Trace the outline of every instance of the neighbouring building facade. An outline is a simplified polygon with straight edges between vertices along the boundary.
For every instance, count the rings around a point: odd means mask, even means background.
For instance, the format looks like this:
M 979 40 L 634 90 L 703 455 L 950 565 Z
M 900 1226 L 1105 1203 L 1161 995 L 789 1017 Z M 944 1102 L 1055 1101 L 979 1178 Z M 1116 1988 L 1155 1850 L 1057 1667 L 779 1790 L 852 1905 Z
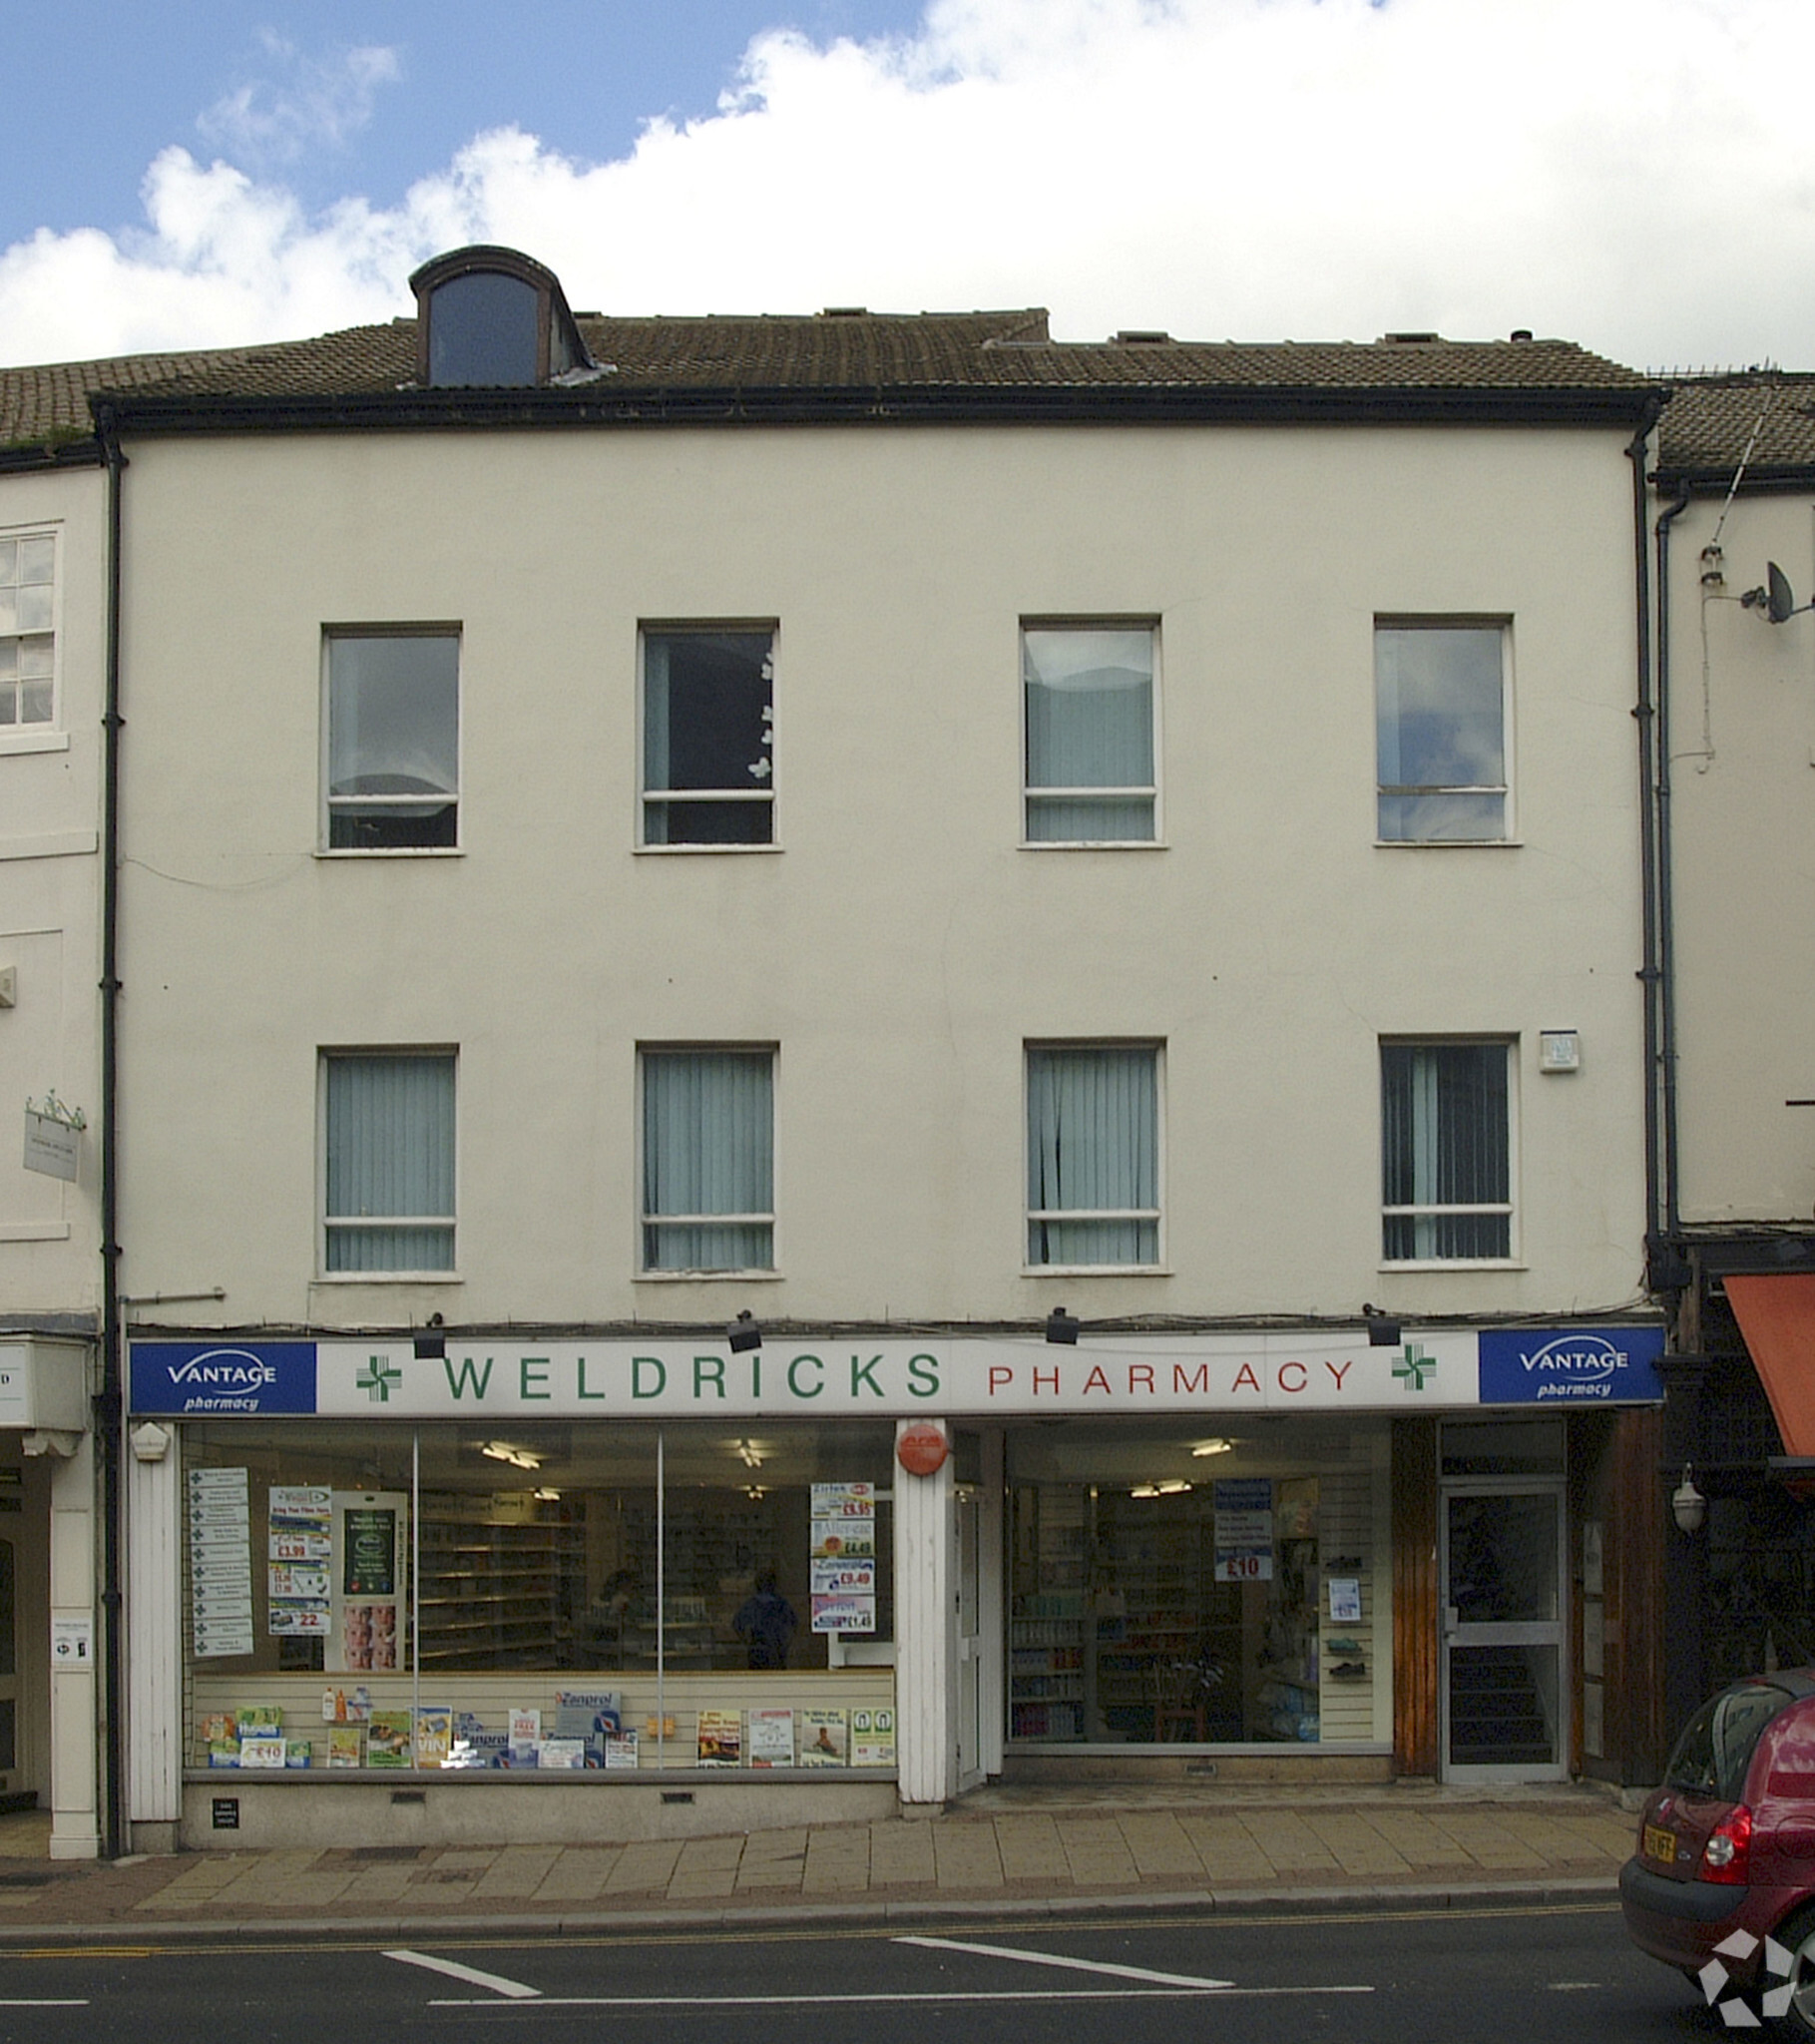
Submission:
M 1041 312 L 645 320 L 574 315 L 550 272 L 509 251 L 463 251 L 417 274 L 417 318 L 88 386 L 116 545 L 119 1200 L 117 1364 L 128 1379 L 125 1820 L 138 1843 L 633 1835 L 937 1803 L 988 1777 L 1207 1765 L 1230 1778 L 1641 1779 L 1656 1766 L 1663 1320 L 1645 1293 L 1647 862 L 1650 383 L 1565 343 L 1404 337 L 1331 347 L 1052 342 Z
M 1815 631 L 1807 608 L 1815 583 L 1815 378 L 1772 370 L 1686 380 L 1676 387 L 1660 426 L 1653 509 L 1661 611 L 1660 706 L 1667 715 L 1659 806 L 1671 1002 L 1660 1033 L 1660 1122 L 1664 1143 L 1652 1273 L 1674 1308 L 1665 1480 L 1701 1494 L 1684 1529 L 1668 1533 L 1667 1707 L 1674 1723 L 1707 1691 L 1751 1671 L 1815 1660 L 1815 1535 L 1806 1486 L 1815 1455 L 1815 1120 L 1809 1011 L 1815 996 L 1815 946 L 1795 911 L 1796 885 L 1815 857 L 1807 778 L 1815 762 Z

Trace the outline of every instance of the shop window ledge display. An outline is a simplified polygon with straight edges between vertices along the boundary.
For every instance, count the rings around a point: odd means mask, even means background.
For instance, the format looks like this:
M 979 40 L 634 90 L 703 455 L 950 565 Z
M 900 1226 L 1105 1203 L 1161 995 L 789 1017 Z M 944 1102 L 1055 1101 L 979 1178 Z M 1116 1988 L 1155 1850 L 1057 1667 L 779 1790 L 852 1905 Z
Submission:
M 396 1428 L 389 1439 L 315 1422 L 255 1440 L 228 1422 L 185 1427 L 185 1752 L 191 1781 L 436 1778 L 446 1780 L 649 1779 L 652 1773 L 891 1777 L 897 1768 L 888 1429 L 775 1425 L 747 1435 L 581 1425 L 518 1428 L 507 1441 L 451 1424 Z

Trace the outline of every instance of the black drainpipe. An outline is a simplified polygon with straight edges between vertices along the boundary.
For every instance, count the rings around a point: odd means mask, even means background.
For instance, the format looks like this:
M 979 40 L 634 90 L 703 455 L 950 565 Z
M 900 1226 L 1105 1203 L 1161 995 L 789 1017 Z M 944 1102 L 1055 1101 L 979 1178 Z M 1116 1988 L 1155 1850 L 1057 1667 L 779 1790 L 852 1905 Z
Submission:
M 1674 1019 L 1669 639 L 1669 542 L 1671 525 L 1692 500 L 1686 485 L 1677 499 L 1658 516 L 1655 527 L 1657 602 L 1656 675 L 1657 679 L 1656 773 L 1659 1006 L 1662 1107 L 1662 1218 L 1672 1276 L 1684 1276 L 1678 1264 L 1681 1235 L 1678 1180 L 1676 1050 Z
M 101 1660 L 104 1699 L 103 1758 L 103 1853 L 112 1860 L 127 1851 L 124 1746 L 125 1635 L 122 1572 L 124 1414 L 123 1327 L 119 1280 L 118 1070 L 118 975 L 120 736 L 123 453 L 112 407 L 96 407 L 96 426 L 108 477 L 108 557 L 102 860 L 101 1148 L 102 1319 L 102 1387 L 95 1400 L 96 1443 L 101 1465 L 103 1565 L 103 1630 Z
M 1659 896 L 1657 862 L 1657 822 L 1653 798 L 1656 776 L 1657 722 L 1652 694 L 1646 458 L 1651 433 L 1664 401 L 1658 396 L 1626 450 L 1632 468 L 1637 646 L 1637 692 L 1633 715 L 1637 722 L 1640 789 L 1642 960 L 1638 974 L 1643 990 L 1643 1090 L 1647 1284 L 1660 1250 L 1661 1175 L 1659 1074 L 1661 965 L 1659 957 Z

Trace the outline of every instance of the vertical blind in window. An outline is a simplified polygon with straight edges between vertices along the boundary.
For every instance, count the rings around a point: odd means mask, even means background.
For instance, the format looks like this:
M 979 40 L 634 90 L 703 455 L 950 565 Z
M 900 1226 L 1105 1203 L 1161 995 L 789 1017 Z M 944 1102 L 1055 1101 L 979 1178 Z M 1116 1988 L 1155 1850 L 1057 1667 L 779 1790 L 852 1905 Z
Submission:
M 331 1273 L 445 1271 L 454 1269 L 455 1059 L 448 1055 L 335 1055 L 326 1059 L 325 1267 Z
M 1028 1050 L 1029 1264 L 1034 1265 L 1095 1266 L 1154 1264 L 1158 1256 L 1156 1053 L 1151 1047 Z
M 1150 628 L 1028 628 L 1023 635 L 1027 762 L 1026 833 L 1030 842 L 1143 840 L 1154 836 L 1153 634 Z
M 1508 1258 L 1511 1254 L 1508 1045 L 1494 1042 L 1470 1044 L 1390 1044 L 1382 1046 L 1384 1257 L 1390 1261 L 1434 1261 Z
M 645 1052 L 643 1063 L 644 1123 L 644 1267 L 652 1271 L 761 1270 L 773 1264 L 772 1056 L 768 1051 Z

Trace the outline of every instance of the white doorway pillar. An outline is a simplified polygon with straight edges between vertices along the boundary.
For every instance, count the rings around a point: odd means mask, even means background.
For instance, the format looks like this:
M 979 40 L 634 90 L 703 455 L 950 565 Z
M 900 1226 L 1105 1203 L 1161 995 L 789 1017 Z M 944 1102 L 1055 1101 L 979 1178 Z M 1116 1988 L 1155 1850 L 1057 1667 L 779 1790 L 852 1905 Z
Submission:
M 26 1451 L 44 1453 L 50 1468 L 50 1597 L 51 1617 L 50 1738 L 52 1828 L 49 1855 L 55 1859 L 96 1858 L 100 1850 L 98 1791 L 96 1624 L 97 1536 L 93 1436 L 92 1432 L 27 1434 Z
M 948 1455 L 932 1475 L 920 1476 L 898 1466 L 894 1479 L 895 1583 L 899 1794 L 904 1805 L 942 1805 L 957 1792 L 957 1637 L 954 1478 L 948 1426 L 937 1422 L 948 1443 Z M 922 1433 L 929 1422 L 919 1420 L 898 1425 L 897 1440 L 907 1425 Z

